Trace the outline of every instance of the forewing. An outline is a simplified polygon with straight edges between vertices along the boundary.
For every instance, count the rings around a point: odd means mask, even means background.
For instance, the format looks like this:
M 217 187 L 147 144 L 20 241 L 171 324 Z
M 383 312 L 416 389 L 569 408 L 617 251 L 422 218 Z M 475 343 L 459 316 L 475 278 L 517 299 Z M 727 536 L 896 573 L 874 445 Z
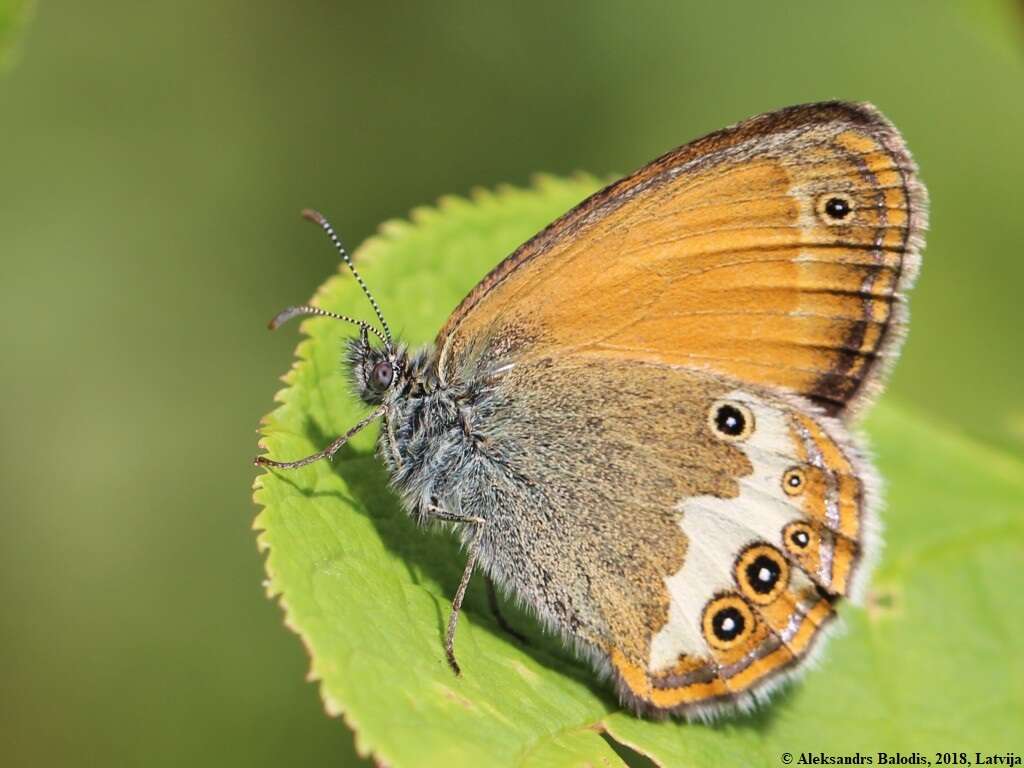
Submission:
M 504 260 L 460 305 L 438 337 L 441 378 L 454 381 L 471 357 L 491 354 L 496 358 L 571 349 L 615 359 L 628 359 L 701 368 L 763 386 L 783 389 L 818 402 L 828 413 L 839 414 L 878 386 L 887 358 L 895 355 L 906 321 L 902 298 L 916 271 L 925 223 L 925 194 L 899 132 L 871 105 L 827 103 L 790 108 L 752 119 L 679 148 L 585 201 Z

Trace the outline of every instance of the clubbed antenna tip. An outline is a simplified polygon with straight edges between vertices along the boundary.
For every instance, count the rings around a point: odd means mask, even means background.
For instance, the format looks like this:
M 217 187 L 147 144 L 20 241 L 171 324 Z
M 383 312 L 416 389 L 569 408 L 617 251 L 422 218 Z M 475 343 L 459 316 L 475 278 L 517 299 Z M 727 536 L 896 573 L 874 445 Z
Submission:
M 306 219 L 313 222 L 322 227 L 329 224 L 328 223 L 325 217 L 317 211 L 312 209 L 306 208 L 301 211 L 301 216 Z
M 268 328 L 273 331 L 293 318 L 300 316 L 315 316 L 331 318 L 347 322 L 359 326 L 364 332 L 369 331 L 379 338 L 384 345 L 389 345 L 389 341 L 376 329 L 364 321 L 317 307 L 308 305 L 300 305 L 286 308 L 277 314 L 268 324 Z

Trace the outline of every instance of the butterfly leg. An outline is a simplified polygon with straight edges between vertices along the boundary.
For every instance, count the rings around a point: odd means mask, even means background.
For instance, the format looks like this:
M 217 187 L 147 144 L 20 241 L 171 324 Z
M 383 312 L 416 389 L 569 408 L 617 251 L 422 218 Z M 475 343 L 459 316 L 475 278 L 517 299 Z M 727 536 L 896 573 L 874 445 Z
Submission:
M 459 586 L 452 601 L 452 613 L 449 617 L 449 626 L 444 636 L 444 653 L 453 672 L 457 675 L 463 674 L 455 657 L 455 630 L 459 623 L 459 613 L 476 564 L 477 550 L 476 546 L 479 535 L 480 527 L 487 521 L 476 515 L 459 515 L 446 512 L 434 504 L 427 508 L 430 519 L 474 525 L 473 535 L 468 544 L 469 555 Z M 499 617 L 499 624 L 505 628 L 504 619 L 497 611 L 497 603 L 493 601 L 492 606 Z M 487 579 L 488 596 L 494 596 L 494 585 Z
M 446 656 L 450 667 L 457 676 L 462 673 L 455 657 L 454 648 L 454 640 L 459 615 L 468 585 L 476 564 L 478 553 L 477 544 L 480 528 L 486 521 L 483 517 L 452 514 L 435 505 L 428 506 L 429 519 L 462 524 L 474 524 L 474 532 L 468 543 L 469 556 L 459 585 L 453 600 L 444 644 Z
M 530 645 L 529 639 L 510 625 L 500 610 L 496 591 L 493 580 L 489 577 L 485 577 L 489 606 L 499 627 L 505 632 L 523 644 Z M 484 524 L 485 519 L 477 516 L 459 516 L 448 513 L 436 505 L 431 505 L 428 509 L 431 518 L 447 522 Z M 453 668 L 457 669 L 457 664 Z
M 471 545 L 468 559 L 459 586 L 453 599 L 444 645 L 447 659 L 449 664 L 456 676 L 461 675 L 461 671 L 455 657 L 454 648 L 454 641 L 458 618 L 463 600 L 476 563 L 478 553 L 475 538 Z
M 333 460 L 334 455 L 356 434 L 376 419 L 383 415 L 386 409 L 382 406 L 361 420 L 344 434 L 336 439 L 326 448 L 319 452 L 298 460 L 286 462 L 275 461 L 263 456 L 256 457 L 253 465 L 281 469 L 292 469 L 299 468 L 323 459 Z
M 486 522 L 484 518 L 477 516 L 471 516 L 455 515 L 444 511 L 437 507 L 432 506 L 428 508 L 429 510 L 429 519 L 462 524 L 473 524 L 480 525 Z

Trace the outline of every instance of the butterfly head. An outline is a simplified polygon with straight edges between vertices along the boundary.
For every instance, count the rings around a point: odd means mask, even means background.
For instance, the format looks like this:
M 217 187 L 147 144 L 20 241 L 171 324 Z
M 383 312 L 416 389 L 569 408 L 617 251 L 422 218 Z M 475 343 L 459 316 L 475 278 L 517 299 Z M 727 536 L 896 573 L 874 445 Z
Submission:
M 354 389 L 358 397 L 368 404 L 379 405 L 389 398 L 392 394 L 403 390 L 407 375 L 407 354 L 404 346 L 393 347 L 389 344 L 382 347 L 373 346 L 365 332 L 360 337 L 349 341 L 346 356 Z
M 355 267 L 346 249 L 330 223 L 318 212 L 307 209 L 302 212 L 303 217 L 317 224 L 326 233 L 368 300 L 379 322 L 379 328 L 369 322 L 314 306 L 304 305 L 286 308 L 270 322 L 269 327 L 273 330 L 294 317 L 305 315 L 328 317 L 358 326 L 360 331 L 359 336 L 348 343 L 346 359 L 349 365 L 356 394 L 364 401 L 378 406 L 388 400 L 390 394 L 402 391 L 405 379 L 407 353 L 404 345 L 395 345 L 390 330 L 379 305 Z M 371 334 L 376 338 L 372 344 L 370 338 Z

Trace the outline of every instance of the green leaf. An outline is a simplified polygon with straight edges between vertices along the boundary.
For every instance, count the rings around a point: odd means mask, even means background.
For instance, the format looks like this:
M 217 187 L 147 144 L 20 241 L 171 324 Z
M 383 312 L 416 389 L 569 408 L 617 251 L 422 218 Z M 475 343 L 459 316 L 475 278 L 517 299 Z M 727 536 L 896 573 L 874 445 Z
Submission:
M 642 721 L 622 711 L 605 685 L 524 615 L 511 610 L 510 619 L 534 639 L 526 648 L 497 628 L 479 577 L 470 587 L 458 633 L 457 650 L 465 675 L 456 679 L 445 663 L 441 638 L 465 558 L 449 533 L 417 529 L 388 489 L 386 473 L 373 455 L 374 430 L 360 434 L 332 465 L 322 462 L 294 471 L 264 473 L 256 482 L 260 547 L 267 549 L 268 594 L 279 598 L 289 626 L 300 635 L 311 656 L 311 679 L 319 681 L 326 708 L 355 730 L 358 750 L 394 767 L 624 765 L 630 751 L 609 742 L 609 737 L 665 766 L 779 764 L 782 752 L 871 753 L 880 750 L 959 751 L 1019 749 L 1019 723 L 1024 721 L 1024 663 L 1018 650 L 1024 622 L 1018 599 L 1024 584 L 1024 468 L 1011 460 L 931 425 L 905 409 L 880 407 L 868 424 L 889 489 L 886 550 L 865 608 L 845 607 L 846 632 L 834 638 L 822 664 L 755 714 L 711 725 Z M 530 190 L 507 188 L 414 211 L 411 222 L 390 222 L 357 252 L 357 260 L 394 327 L 412 343 L 429 342 L 457 302 L 502 256 L 600 185 L 590 177 L 542 179 Z M 310 319 L 275 409 L 264 421 L 262 444 L 275 459 L 299 458 L 320 448 L 367 412 L 351 395 L 339 356 L 349 328 L 332 320 Z M 368 308 L 349 274 L 329 278 L 316 299 L 322 307 L 369 317 Z
M 0 0 L 0 72 L 4 71 L 10 63 L 15 46 L 21 31 L 29 16 L 34 5 L 34 0 Z

